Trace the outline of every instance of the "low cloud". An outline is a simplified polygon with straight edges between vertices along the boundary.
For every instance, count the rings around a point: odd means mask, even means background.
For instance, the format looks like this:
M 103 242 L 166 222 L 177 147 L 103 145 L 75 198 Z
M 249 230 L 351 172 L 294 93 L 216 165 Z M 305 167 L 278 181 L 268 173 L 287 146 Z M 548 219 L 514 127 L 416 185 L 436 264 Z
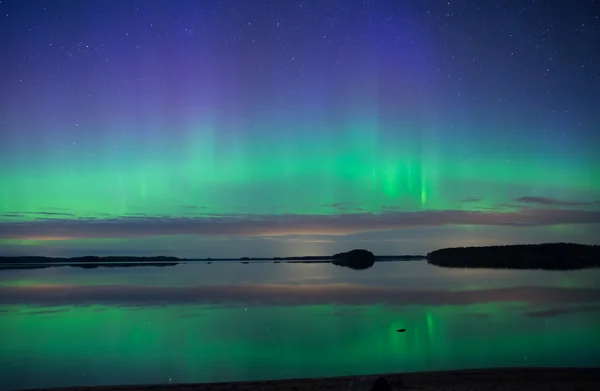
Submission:
M 335 203 L 331 204 L 327 204 L 323 206 L 331 208 L 341 211 L 363 212 L 365 210 L 360 206 L 361 204 L 359 203 Z
M 481 200 L 481 198 L 473 197 L 469 197 L 461 200 L 461 202 L 466 203 L 476 202 L 480 202 Z
M 326 239 L 322 237 L 310 235 L 289 235 L 285 236 L 268 236 L 262 237 L 263 239 L 280 242 L 287 243 L 335 243 L 335 240 L 331 239 Z
M 23 314 L 30 315 L 39 315 L 54 314 L 67 312 L 70 310 L 68 309 L 48 309 L 46 310 L 42 310 L 28 311 L 22 312 Z
M 76 215 L 72 213 L 56 212 L 45 212 L 41 211 L 43 212 L 34 212 L 31 214 L 38 215 L 59 216 L 71 216 L 69 217 L 76 216 Z
M 537 197 L 527 196 L 525 197 L 518 197 L 515 201 L 520 203 L 540 205 L 547 206 L 588 206 L 597 204 L 597 202 L 588 202 L 570 201 L 566 201 L 560 200 L 544 197 Z
M 390 211 L 399 211 L 404 209 L 403 207 L 399 206 L 381 206 L 382 211 L 383 210 Z
M 17 217 L 15 216 L 24 217 L 34 217 L 38 215 L 43 216 L 47 216 L 70 217 L 74 217 L 78 216 L 74 213 L 60 212 L 37 211 L 36 211 L 34 212 L 10 212 L 2 214 L 0 216 L 7 217 Z
M 467 314 L 463 314 L 463 316 L 471 318 L 489 318 L 490 316 L 489 314 L 485 313 L 465 313 Z
M 132 216 L 70 219 L 66 218 L 40 219 L 32 221 L 0 221 L 0 239 L 26 239 L 49 240 L 53 238 L 70 239 L 101 238 L 127 238 L 174 235 L 225 236 L 231 237 L 240 236 L 254 237 L 296 235 L 342 235 L 403 229 L 460 225 L 522 227 L 548 226 L 562 224 L 593 224 L 600 223 L 600 210 L 537 208 L 522 208 L 517 210 L 501 211 L 430 210 L 426 211 L 386 211 L 379 213 L 349 213 L 330 215 L 309 215 L 293 214 L 271 215 L 254 215 L 246 214 L 224 215 L 214 214 L 190 217 L 174 216 Z
M 600 312 L 600 307 L 572 307 L 554 308 L 550 309 L 527 312 L 526 315 L 531 317 L 540 318 L 557 317 L 555 316 L 566 315 L 575 313 L 588 312 Z
M 22 218 L 26 217 L 26 215 L 22 213 L 3 213 L 5 214 L 0 214 L 0 217 L 13 218 Z

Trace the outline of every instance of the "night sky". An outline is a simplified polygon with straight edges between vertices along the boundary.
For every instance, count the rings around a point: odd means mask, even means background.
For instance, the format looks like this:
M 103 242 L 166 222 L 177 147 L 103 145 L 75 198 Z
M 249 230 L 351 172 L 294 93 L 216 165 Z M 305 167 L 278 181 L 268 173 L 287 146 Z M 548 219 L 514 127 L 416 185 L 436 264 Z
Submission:
M 366 0 L 80 1 L 0 0 L 0 255 L 167 255 L 199 257 L 320 255 L 360 247 L 381 254 L 418 254 L 448 246 L 568 241 L 600 245 L 600 1 L 527 0 L 445 1 Z

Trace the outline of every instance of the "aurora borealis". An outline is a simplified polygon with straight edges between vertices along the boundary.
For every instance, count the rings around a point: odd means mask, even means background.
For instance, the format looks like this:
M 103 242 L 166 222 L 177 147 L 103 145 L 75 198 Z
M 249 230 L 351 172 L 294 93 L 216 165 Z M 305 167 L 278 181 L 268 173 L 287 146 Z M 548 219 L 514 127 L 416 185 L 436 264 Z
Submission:
M 307 1 L 33 1 L 3 0 L 0 4 L 0 24 L 2 63 L 0 105 L 0 255 L 168 255 L 193 257 L 322 255 L 361 245 L 379 254 L 424 253 L 443 246 L 559 241 L 600 244 L 600 106 L 599 11 L 589 1 L 571 4 L 513 1 L 389 1 L 385 0 Z

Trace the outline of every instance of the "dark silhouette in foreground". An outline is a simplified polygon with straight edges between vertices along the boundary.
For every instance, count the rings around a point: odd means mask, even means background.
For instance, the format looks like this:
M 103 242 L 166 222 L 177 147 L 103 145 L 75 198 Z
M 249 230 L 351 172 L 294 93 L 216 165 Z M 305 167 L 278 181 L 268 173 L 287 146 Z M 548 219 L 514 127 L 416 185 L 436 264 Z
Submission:
M 387 380 L 383 377 L 378 377 L 374 382 L 370 390 L 373 391 L 392 391 L 393 389 Z
M 343 253 L 339 253 L 332 256 L 332 263 L 335 265 L 351 268 L 357 270 L 362 270 L 367 269 L 373 266 L 375 262 L 375 257 L 370 251 L 362 249 L 355 249 L 348 252 Z
M 434 251 L 427 255 L 427 259 L 430 264 L 443 267 L 480 268 L 525 269 L 571 270 L 600 267 L 600 246 L 568 243 L 548 243 L 533 245 L 512 245 L 500 246 L 447 248 Z

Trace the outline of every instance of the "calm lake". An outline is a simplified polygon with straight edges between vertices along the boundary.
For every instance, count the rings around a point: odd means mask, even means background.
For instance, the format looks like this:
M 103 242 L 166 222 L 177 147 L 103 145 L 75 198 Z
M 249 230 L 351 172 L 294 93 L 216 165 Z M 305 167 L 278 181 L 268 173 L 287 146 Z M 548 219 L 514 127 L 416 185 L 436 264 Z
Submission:
M 376 263 L 370 270 L 356 271 L 324 263 L 278 263 L 198 262 L 166 267 L 120 267 L 89 269 L 65 267 L 25 270 L 0 270 L 0 390 L 83 385 L 205 382 L 218 381 L 306 377 L 508 366 L 600 366 L 600 269 L 561 272 L 439 268 L 422 261 Z

